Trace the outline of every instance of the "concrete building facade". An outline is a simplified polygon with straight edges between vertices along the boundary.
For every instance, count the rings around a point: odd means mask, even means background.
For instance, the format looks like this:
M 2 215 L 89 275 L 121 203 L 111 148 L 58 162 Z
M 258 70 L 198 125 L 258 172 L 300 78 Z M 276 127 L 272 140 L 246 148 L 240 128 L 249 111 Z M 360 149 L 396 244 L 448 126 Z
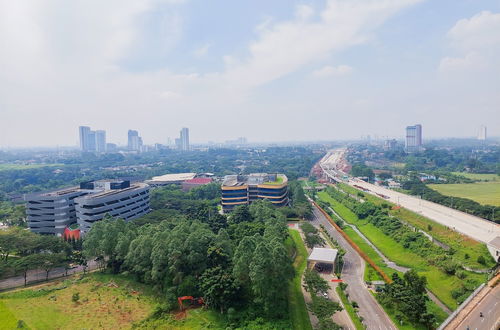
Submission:
M 111 180 L 101 180 L 103 181 L 87 182 L 83 183 L 79 186 L 42 193 L 28 194 L 24 196 L 26 203 L 26 209 L 28 225 L 31 231 L 42 234 L 49 234 L 61 236 L 66 228 L 73 224 L 79 223 L 83 232 L 88 231 L 93 223 L 102 219 L 106 213 L 127 220 L 133 219 L 149 212 L 149 185 L 142 183 L 135 183 L 131 185 L 129 181 Z
M 413 126 L 407 126 L 406 129 L 405 150 L 408 152 L 417 152 L 421 150 L 423 144 L 422 141 L 422 126 L 419 124 L 417 124 Z
M 229 212 L 236 207 L 240 205 L 248 205 L 254 201 L 266 199 L 276 206 L 283 206 L 287 205 L 289 201 L 288 196 L 288 182 L 287 177 L 283 174 L 254 173 L 247 175 L 229 175 L 225 177 L 221 187 L 222 193 L 221 201 L 223 212 Z

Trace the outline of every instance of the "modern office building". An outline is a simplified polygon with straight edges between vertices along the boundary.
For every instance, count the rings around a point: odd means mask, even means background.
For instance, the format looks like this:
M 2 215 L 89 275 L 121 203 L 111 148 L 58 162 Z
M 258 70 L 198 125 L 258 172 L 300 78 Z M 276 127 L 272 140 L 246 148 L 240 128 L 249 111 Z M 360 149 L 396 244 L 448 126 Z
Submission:
M 479 127 L 477 139 L 483 141 L 485 141 L 487 138 L 487 127 L 484 125 L 482 125 Z
M 405 150 L 410 153 L 413 152 L 417 152 L 421 150 L 422 148 L 422 126 L 419 124 L 417 124 L 413 126 L 408 126 L 406 127 L 406 131 Z
M 176 143 L 178 148 L 183 151 L 187 151 L 190 150 L 189 139 L 189 129 L 187 128 L 182 128 L 180 132 L 180 137 L 178 141 L 176 138 Z
M 288 182 L 287 177 L 283 174 L 254 173 L 247 175 L 229 175 L 225 177 L 221 187 L 222 193 L 221 201 L 223 212 L 229 212 L 235 207 L 241 205 L 247 205 L 252 203 L 253 201 L 266 199 L 271 201 L 271 203 L 277 206 L 283 206 L 287 205 L 289 201 L 288 196 Z
M 144 183 L 138 183 L 130 184 L 130 181 L 123 181 L 119 180 L 111 181 L 104 180 L 100 181 L 90 182 L 83 184 L 82 188 L 87 189 L 91 189 L 93 193 L 78 197 L 74 200 L 77 222 L 83 233 L 87 232 L 91 227 L 94 222 L 102 220 L 106 214 L 117 218 L 121 218 L 125 220 L 131 220 L 148 213 L 150 209 L 149 198 L 149 186 Z
M 79 128 L 80 150 L 87 152 L 106 152 L 106 132 L 103 130 L 99 130 L 95 131 L 91 130 L 89 126 L 80 126 Z
M 103 181 L 87 182 L 83 183 L 79 186 L 41 193 L 28 194 L 24 196 L 26 203 L 26 210 L 28 225 L 31 231 L 42 234 L 63 235 L 66 228 L 74 224 L 79 224 L 83 232 L 88 231 L 94 222 L 100 220 L 107 214 L 128 220 L 138 217 L 149 211 L 149 186 L 143 183 L 130 184 L 130 181 L 110 180 L 101 180 Z
M 128 149 L 132 151 L 141 151 L 141 150 L 143 143 L 142 139 L 139 135 L 138 131 L 134 130 L 129 130 L 128 133 Z
M 391 150 L 395 150 L 397 146 L 397 140 L 393 139 L 388 139 L 384 141 L 384 150 L 388 151 Z

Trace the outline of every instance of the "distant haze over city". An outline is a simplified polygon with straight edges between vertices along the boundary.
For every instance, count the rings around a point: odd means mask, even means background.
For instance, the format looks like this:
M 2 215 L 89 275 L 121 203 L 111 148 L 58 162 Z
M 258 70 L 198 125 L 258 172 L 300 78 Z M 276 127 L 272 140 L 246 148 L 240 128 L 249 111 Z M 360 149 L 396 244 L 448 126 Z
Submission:
M 109 142 L 126 145 L 129 130 L 137 130 L 145 144 L 165 143 L 178 137 L 183 126 L 189 128 L 191 142 L 223 141 L 246 137 L 249 142 L 358 139 L 364 136 L 404 139 L 406 126 L 421 124 L 423 139 L 445 137 L 477 137 L 480 125 L 487 125 L 488 136 L 500 136 L 500 1 L 422 1 L 418 0 L 354 1 L 211 1 L 170 0 L 164 1 L 121 1 L 77 1 L 73 2 L 1 1 L 0 7 L 0 147 L 53 146 L 77 146 L 79 142 L 78 126 L 89 126 L 96 130 L 105 130 Z

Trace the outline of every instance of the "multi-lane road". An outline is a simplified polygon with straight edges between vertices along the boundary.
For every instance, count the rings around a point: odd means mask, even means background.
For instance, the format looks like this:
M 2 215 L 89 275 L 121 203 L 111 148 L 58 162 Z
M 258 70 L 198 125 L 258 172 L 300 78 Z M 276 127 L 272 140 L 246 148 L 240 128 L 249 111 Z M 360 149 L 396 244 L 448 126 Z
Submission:
M 473 239 L 487 244 L 496 237 L 500 237 L 500 225 L 494 223 L 472 215 L 435 203 L 424 200 L 417 197 L 408 195 L 379 186 L 374 185 L 361 180 L 351 178 L 345 181 L 350 185 L 361 187 L 371 194 L 377 194 L 384 195 L 388 201 L 401 206 L 416 213 L 420 214 L 436 222 L 444 225 Z M 340 169 L 343 165 L 345 157 L 346 149 L 336 149 L 331 151 L 320 161 L 320 165 L 324 171 L 328 176 L 337 180 L 341 180 L 346 175 Z M 496 257 L 495 251 L 489 246 L 492 255 Z
M 313 217 L 312 224 L 318 227 L 321 223 L 328 232 L 339 244 L 346 252 L 344 256 L 344 263 L 341 276 L 344 282 L 348 284 L 347 291 L 351 300 L 357 302 L 359 306 L 359 313 L 363 318 L 363 322 L 367 327 L 367 329 L 397 329 L 385 312 L 368 290 L 364 282 L 363 278 L 365 267 L 364 261 L 352 247 L 344 238 L 330 223 L 325 217 L 317 208 L 313 206 Z

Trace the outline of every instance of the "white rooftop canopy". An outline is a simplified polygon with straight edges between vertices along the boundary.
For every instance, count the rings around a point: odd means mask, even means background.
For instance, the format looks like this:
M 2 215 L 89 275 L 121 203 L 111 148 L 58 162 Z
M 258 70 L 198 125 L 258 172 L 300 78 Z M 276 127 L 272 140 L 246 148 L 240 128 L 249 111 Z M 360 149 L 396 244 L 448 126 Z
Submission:
M 313 248 L 313 250 L 309 257 L 308 256 L 308 261 L 311 261 L 325 263 L 334 263 L 336 259 L 338 253 L 338 249 L 324 248 Z

